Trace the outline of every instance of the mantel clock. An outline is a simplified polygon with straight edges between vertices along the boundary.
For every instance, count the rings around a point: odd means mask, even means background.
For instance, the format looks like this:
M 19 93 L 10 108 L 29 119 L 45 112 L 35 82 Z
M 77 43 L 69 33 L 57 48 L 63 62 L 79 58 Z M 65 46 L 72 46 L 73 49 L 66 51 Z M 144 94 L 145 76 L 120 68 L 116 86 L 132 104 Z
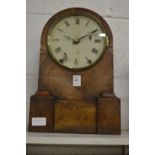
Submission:
M 94 12 L 90 10 L 82 8 L 69 8 L 57 13 L 48 20 L 43 29 L 41 37 L 40 52 L 40 63 L 39 70 L 38 89 L 36 94 L 32 95 L 30 101 L 29 126 L 29 131 L 38 132 L 51 132 L 74 133 L 85 133 L 108 134 L 120 134 L 120 99 L 116 97 L 113 91 L 113 46 L 112 33 L 109 26 L 103 18 Z

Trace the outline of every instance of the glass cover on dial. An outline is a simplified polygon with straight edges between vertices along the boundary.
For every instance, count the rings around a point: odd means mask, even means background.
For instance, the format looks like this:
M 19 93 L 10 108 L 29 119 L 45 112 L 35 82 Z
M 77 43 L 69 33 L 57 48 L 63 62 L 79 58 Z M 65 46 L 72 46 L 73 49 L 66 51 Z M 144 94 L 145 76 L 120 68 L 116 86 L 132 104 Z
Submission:
M 107 43 L 107 37 L 105 32 L 99 25 L 95 20 L 89 17 L 79 15 L 81 16 L 70 16 L 62 19 L 58 21 L 55 25 L 50 27 L 48 34 L 47 42 L 48 50 L 50 54 L 54 59 L 57 62 L 61 65 L 67 68 L 74 69 L 82 69 L 91 66 L 97 62 L 102 55 L 105 50 Z

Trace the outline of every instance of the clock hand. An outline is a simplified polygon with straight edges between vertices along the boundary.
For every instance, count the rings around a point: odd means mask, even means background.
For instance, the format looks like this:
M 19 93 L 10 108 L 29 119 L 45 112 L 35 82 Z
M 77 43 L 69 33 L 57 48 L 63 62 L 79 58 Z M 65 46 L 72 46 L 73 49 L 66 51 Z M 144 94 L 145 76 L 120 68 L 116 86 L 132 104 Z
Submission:
M 96 29 L 92 31 L 83 36 L 77 39 L 79 39 L 79 40 L 85 37 L 90 35 L 92 33 L 96 33 L 94 32 L 98 31 L 98 29 Z
M 73 41 L 73 44 L 78 44 L 80 40 L 77 38 L 74 39 L 69 36 L 63 36 L 67 39 L 69 39 Z
M 89 33 L 85 35 L 77 39 L 79 39 L 79 40 L 89 35 Z
M 94 33 L 98 31 L 98 29 L 96 29 L 91 32 L 89 33 Z
M 76 38 L 74 39 L 69 36 L 63 36 L 67 39 L 73 40 L 73 44 L 78 44 L 82 38 L 87 37 L 85 36 L 89 36 L 90 41 L 91 39 L 91 33 L 96 33 L 94 32 L 98 31 L 98 29 L 96 29 L 94 30 L 79 38 Z

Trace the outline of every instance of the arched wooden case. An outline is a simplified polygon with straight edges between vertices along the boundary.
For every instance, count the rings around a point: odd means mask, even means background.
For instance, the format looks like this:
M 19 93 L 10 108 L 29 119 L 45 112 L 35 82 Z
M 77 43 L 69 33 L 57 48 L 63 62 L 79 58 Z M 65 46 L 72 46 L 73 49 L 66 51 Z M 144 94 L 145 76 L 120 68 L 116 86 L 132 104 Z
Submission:
M 120 134 L 121 129 L 120 124 L 120 99 L 115 96 L 113 90 L 113 42 L 112 33 L 108 25 L 104 19 L 100 16 L 94 12 L 90 10 L 82 8 L 71 8 L 59 12 L 52 17 L 45 25 L 43 29 L 41 37 L 40 54 L 39 76 L 38 83 L 38 89 L 35 95 L 31 96 L 30 103 L 29 126 L 29 131 L 38 132 L 56 132 L 79 133 L 114 134 Z M 89 68 L 82 70 L 71 70 L 63 67 L 58 64 L 52 60 L 48 52 L 47 43 L 47 34 L 51 24 L 61 17 L 62 18 L 71 15 L 78 15 L 82 15 L 89 16 L 95 19 L 100 25 L 104 27 L 109 41 L 106 50 L 98 62 L 94 65 Z M 73 75 L 81 75 L 81 87 L 73 87 Z

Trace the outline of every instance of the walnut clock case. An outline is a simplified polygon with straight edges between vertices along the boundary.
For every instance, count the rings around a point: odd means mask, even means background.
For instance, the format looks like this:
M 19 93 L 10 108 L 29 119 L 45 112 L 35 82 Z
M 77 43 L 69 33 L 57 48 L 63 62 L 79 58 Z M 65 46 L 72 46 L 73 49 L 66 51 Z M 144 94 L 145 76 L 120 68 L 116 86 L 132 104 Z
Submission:
M 120 134 L 121 130 L 120 123 L 120 99 L 116 97 L 113 91 L 113 42 L 112 33 L 107 23 L 101 16 L 90 10 L 82 8 L 70 8 L 65 10 L 64 10 L 57 13 L 46 23 L 43 29 L 41 37 L 40 58 L 38 90 L 35 94 L 31 96 L 30 101 L 29 126 L 28 130 L 34 132 L 45 132 L 78 133 L 109 134 Z

